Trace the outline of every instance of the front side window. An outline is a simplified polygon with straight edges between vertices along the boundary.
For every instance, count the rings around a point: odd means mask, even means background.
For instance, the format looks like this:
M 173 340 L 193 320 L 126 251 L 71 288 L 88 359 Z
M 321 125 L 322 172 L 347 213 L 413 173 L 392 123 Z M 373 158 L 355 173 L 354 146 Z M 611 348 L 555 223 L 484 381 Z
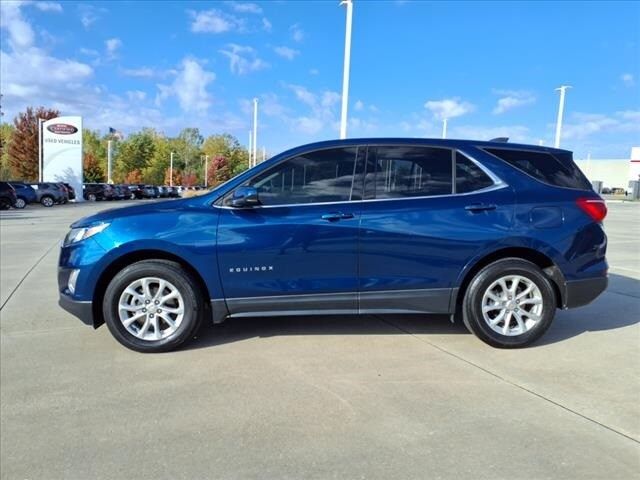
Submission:
M 493 185 L 493 182 L 489 176 L 477 165 L 467 157 L 458 151 L 456 154 L 456 193 L 467 193 L 487 188 Z
M 453 170 L 452 166 L 453 158 L 451 150 L 440 148 L 401 146 L 371 148 L 367 162 L 366 185 L 367 196 L 379 199 L 402 198 L 442 195 L 452 194 Z
M 288 159 L 255 177 L 246 184 L 255 187 L 258 191 L 258 197 L 261 204 L 267 206 L 276 205 L 335 202 L 355 200 L 360 200 L 360 188 L 354 188 L 357 147 L 317 150 Z

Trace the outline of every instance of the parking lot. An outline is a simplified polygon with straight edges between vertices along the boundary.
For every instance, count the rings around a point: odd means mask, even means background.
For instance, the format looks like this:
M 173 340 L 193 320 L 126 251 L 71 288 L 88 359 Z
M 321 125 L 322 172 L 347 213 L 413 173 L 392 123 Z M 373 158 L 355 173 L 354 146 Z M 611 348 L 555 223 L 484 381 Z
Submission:
M 571 478 L 626 479 L 640 476 L 640 203 L 611 203 L 605 225 L 609 237 L 610 287 L 590 306 L 558 313 L 554 324 L 539 343 L 524 350 L 506 351 L 491 348 L 445 317 L 399 317 L 385 316 L 239 319 L 202 329 L 197 340 L 178 352 L 145 356 L 122 348 L 103 326 L 95 332 L 57 306 L 56 267 L 59 242 L 73 220 L 101 209 L 135 202 L 102 202 L 44 208 L 36 206 L 0 213 L 1 266 L 0 291 L 0 476 L 7 479 L 168 478 L 471 478 Z

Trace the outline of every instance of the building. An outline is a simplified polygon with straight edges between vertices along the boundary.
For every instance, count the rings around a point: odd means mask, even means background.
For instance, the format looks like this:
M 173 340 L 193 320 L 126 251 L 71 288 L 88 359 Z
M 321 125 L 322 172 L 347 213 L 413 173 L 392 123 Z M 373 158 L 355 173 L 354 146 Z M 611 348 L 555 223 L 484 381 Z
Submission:
M 591 182 L 598 181 L 603 182 L 602 187 L 607 188 L 621 188 L 628 191 L 629 182 L 633 180 L 640 181 L 640 147 L 632 147 L 631 151 L 631 155 L 629 159 L 576 159 L 575 162 Z

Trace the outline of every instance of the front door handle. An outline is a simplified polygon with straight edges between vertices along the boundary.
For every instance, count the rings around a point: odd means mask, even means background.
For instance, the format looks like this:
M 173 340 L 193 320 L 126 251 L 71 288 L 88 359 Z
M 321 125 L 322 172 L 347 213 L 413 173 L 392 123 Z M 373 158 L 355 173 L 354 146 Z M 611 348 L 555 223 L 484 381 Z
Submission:
M 331 221 L 329 222 L 337 221 L 343 219 L 351 219 L 355 217 L 352 213 L 332 212 L 330 213 L 325 214 L 320 217 L 324 220 Z
M 477 212 L 494 210 L 498 207 L 497 206 L 493 204 L 485 204 L 477 203 L 479 204 L 474 204 L 466 206 L 465 209 L 466 210 L 474 213 Z

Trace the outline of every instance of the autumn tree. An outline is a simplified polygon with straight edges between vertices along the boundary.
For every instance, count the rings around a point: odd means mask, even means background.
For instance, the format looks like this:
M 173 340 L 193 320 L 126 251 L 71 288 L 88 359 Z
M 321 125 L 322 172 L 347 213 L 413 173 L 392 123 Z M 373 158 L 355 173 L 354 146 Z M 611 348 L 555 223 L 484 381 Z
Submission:
M 124 176 L 124 183 L 127 184 L 139 184 L 143 183 L 142 176 L 140 170 L 133 170 L 129 172 Z
M 105 173 L 102 167 L 94 154 L 90 152 L 85 152 L 84 154 L 83 165 L 84 181 L 90 183 L 99 183 L 105 181 Z
M 229 134 L 221 134 L 207 137 L 202 146 L 203 153 L 214 159 L 221 157 L 226 159 L 227 169 L 217 177 L 218 182 L 225 181 L 247 169 L 249 164 L 248 158 L 249 158 L 248 152 L 245 148 L 241 146 L 237 139 L 233 136 Z
M 211 160 L 210 161 L 207 173 L 207 185 L 210 187 L 216 186 L 222 183 L 230 178 L 230 173 L 229 162 L 224 156 L 218 156 Z
M 13 124 L 5 123 L 0 124 L 0 180 L 9 180 L 13 178 L 12 170 L 10 162 L 8 149 L 11 142 L 14 130 Z
M 42 107 L 35 109 L 28 107 L 26 111 L 18 114 L 14 120 L 14 132 L 8 149 L 9 159 L 12 171 L 21 179 L 31 181 L 37 181 L 39 168 L 38 127 L 38 119 L 47 120 L 58 117 L 59 111 Z

